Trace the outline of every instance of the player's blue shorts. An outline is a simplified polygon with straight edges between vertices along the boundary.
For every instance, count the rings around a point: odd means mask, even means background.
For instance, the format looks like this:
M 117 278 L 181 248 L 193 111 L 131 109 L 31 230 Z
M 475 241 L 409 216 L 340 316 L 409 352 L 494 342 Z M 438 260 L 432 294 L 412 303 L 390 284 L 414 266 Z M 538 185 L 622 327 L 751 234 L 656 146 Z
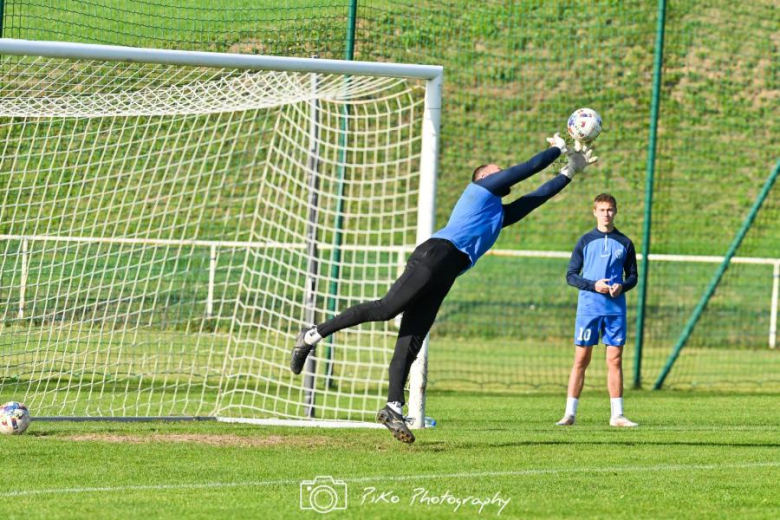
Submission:
M 580 346 L 593 346 L 597 344 L 601 334 L 603 344 L 610 346 L 622 346 L 625 344 L 627 331 L 626 318 L 624 315 L 608 316 L 581 316 L 577 315 L 575 325 L 574 344 Z

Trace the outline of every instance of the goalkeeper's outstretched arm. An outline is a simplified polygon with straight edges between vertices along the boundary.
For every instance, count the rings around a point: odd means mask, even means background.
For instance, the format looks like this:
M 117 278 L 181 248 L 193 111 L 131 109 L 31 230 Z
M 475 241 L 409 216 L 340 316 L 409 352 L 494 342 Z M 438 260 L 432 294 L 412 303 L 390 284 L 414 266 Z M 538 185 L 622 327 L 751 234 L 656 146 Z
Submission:
M 504 217 L 502 227 L 506 227 L 515 223 L 522 219 L 535 209 L 543 204 L 558 193 L 571 182 L 571 178 L 563 174 L 559 174 L 541 186 L 536 190 L 523 196 L 511 203 L 503 206 L 504 212 Z
M 536 155 L 527 162 L 516 165 L 488 176 L 476 181 L 477 184 L 485 188 L 495 195 L 502 196 L 508 193 L 509 189 L 515 184 L 524 180 L 545 169 L 557 159 L 561 154 L 561 149 L 554 146 Z
M 502 227 L 506 227 L 517 222 L 558 193 L 571 181 L 575 174 L 582 171 L 590 165 L 596 162 L 599 158 L 592 155 L 593 150 L 576 142 L 574 151 L 568 149 L 563 139 L 557 134 L 547 140 L 552 145 L 548 151 L 557 156 L 562 153 L 566 155 L 568 162 L 560 171 L 559 175 L 547 182 L 539 188 L 508 205 L 504 205 L 504 218 Z M 559 153 L 553 152 L 557 150 Z

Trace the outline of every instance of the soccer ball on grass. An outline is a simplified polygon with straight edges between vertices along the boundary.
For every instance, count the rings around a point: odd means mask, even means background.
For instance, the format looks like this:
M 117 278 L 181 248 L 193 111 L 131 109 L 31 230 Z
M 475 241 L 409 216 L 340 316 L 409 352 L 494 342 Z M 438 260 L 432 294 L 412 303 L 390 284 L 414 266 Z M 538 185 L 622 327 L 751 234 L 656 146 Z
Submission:
M 13 401 L 3 404 L 0 408 L 0 433 L 5 434 L 22 434 L 29 427 L 31 420 L 30 414 L 26 406 L 18 402 Z
M 575 111 L 568 119 L 567 126 L 569 135 L 575 140 L 584 143 L 588 143 L 596 139 L 600 133 L 602 128 L 602 121 L 601 117 L 596 111 L 589 108 L 582 108 Z

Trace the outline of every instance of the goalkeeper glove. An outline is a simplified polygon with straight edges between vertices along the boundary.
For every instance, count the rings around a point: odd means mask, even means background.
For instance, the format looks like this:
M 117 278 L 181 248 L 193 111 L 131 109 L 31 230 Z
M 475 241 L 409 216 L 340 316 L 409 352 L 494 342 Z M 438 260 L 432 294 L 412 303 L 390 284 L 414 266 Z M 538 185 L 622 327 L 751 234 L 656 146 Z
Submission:
M 568 154 L 568 164 L 561 169 L 560 173 L 572 179 L 576 173 L 582 172 L 585 168 L 598 161 L 598 156 L 593 156 L 593 149 L 585 145 L 575 142 L 575 151 Z
M 560 133 L 556 133 L 551 137 L 546 139 L 548 143 L 549 143 L 551 147 L 558 147 L 561 151 L 562 154 L 567 154 L 571 153 L 567 146 L 565 140 L 558 134 Z
M 582 152 L 584 153 L 589 151 L 593 149 L 592 148 L 591 145 L 582 142 L 578 140 L 575 140 L 574 149 L 575 152 Z

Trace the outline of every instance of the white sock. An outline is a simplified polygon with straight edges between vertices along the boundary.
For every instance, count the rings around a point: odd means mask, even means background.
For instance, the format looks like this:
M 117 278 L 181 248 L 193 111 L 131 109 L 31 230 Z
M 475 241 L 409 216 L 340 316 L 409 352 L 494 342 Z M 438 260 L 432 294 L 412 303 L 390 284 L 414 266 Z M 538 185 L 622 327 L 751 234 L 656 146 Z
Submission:
M 313 327 L 305 333 L 304 337 L 304 341 L 309 345 L 316 345 L 322 338 L 317 331 L 317 327 Z
M 387 406 L 394 411 L 399 414 L 402 414 L 402 403 L 398 402 L 387 402 Z
M 624 412 L 623 409 L 623 398 L 610 398 L 611 408 L 611 417 L 615 417 L 622 416 Z
M 567 397 L 565 415 L 568 416 L 576 417 L 576 415 L 578 404 L 578 398 L 571 397 Z

